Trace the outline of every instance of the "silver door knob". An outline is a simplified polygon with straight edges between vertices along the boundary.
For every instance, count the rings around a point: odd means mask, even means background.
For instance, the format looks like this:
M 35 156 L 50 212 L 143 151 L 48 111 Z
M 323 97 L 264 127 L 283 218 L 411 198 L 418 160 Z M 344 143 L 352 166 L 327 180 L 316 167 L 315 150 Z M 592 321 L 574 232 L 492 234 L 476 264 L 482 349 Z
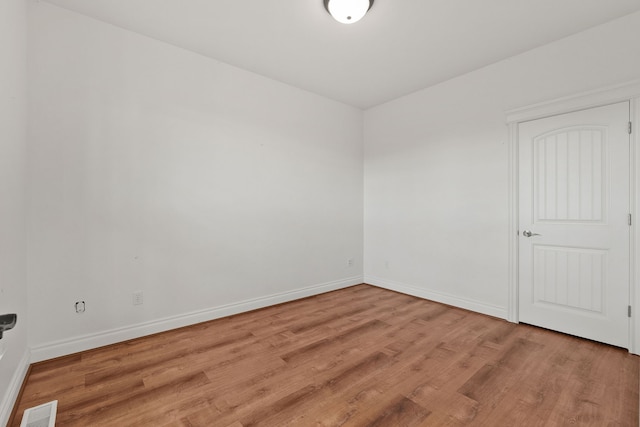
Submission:
M 532 233 L 531 231 L 527 230 L 526 230 L 522 232 L 523 236 L 528 237 L 536 236 L 540 236 L 540 234 L 536 233 Z

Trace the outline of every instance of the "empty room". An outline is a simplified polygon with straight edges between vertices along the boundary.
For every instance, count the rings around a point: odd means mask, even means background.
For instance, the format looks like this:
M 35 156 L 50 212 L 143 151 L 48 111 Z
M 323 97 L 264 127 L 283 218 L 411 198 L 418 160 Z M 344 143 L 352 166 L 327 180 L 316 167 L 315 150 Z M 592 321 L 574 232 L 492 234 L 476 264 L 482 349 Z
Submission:
M 1 0 L 0 13 L 0 424 L 12 427 L 57 426 L 631 426 L 639 426 L 640 357 L 640 137 L 640 0 Z

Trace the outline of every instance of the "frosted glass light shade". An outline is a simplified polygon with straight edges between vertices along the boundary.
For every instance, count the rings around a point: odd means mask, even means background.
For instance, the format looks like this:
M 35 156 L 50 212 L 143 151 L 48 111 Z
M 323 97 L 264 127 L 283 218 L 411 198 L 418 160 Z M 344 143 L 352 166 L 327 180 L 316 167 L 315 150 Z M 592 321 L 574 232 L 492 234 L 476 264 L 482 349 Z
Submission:
M 351 24 L 356 22 L 363 18 L 372 5 L 373 0 L 324 0 L 325 7 L 328 11 L 338 22 L 346 24 Z

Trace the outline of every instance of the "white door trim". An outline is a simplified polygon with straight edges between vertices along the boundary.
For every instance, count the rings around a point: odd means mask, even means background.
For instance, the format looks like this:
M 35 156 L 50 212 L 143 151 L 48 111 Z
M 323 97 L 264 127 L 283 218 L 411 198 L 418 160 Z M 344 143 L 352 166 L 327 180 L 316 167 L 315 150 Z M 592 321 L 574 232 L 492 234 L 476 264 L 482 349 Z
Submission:
M 629 351 L 634 354 L 640 354 L 640 295 L 639 282 L 635 279 L 640 276 L 640 264 L 635 257 L 635 248 L 640 246 L 640 234 L 636 225 L 640 218 L 637 214 L 640 210 L 640 197 L 636 197 L 636 189 L 640 189 L 640 173 L 637 169 L 640 165 L 640 152 L 638 148 L 640 141 L 640 79 L 629 82 L 554 100 L 511 110 L 505 112 L 509 133 L 508 158 L 508 207 L 509 211 L 508 232 L 508 295 L 507 320 L 517 323 L 519 321 L 518 306 L 518 190 L 518 123 L 624 101 L 630 101 L 631 109 L 630 115 L 634 128 L 632 134 L 630 152 L 630 211 L 634 220 L 631 227 L 630 250 L 630 293 L 629 300 L 633 309 L 629 327 Z
M 582 93 L 545 102 L 509 110 L 505 112 L 507 124 L 514 124 L 546 117 L 620 102 L 640 97 L 640 79 L 629 82 Z

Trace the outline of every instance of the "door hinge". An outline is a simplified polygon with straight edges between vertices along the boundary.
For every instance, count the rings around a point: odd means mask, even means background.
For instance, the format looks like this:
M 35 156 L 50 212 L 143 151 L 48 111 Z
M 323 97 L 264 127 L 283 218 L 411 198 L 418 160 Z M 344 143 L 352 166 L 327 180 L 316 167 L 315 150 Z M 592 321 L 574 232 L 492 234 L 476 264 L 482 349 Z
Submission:
M 628 225 L 631 226 L 632 224 L 632 215 L 630 212 L 628 215 Z
M 629 304 L 628 309 L 628 317 L 631 318 L 632 316 L 632 308 Z
M 630 120 L 628 123 L 628 133 L 631 134 L 632 132 L 632 123 Z

